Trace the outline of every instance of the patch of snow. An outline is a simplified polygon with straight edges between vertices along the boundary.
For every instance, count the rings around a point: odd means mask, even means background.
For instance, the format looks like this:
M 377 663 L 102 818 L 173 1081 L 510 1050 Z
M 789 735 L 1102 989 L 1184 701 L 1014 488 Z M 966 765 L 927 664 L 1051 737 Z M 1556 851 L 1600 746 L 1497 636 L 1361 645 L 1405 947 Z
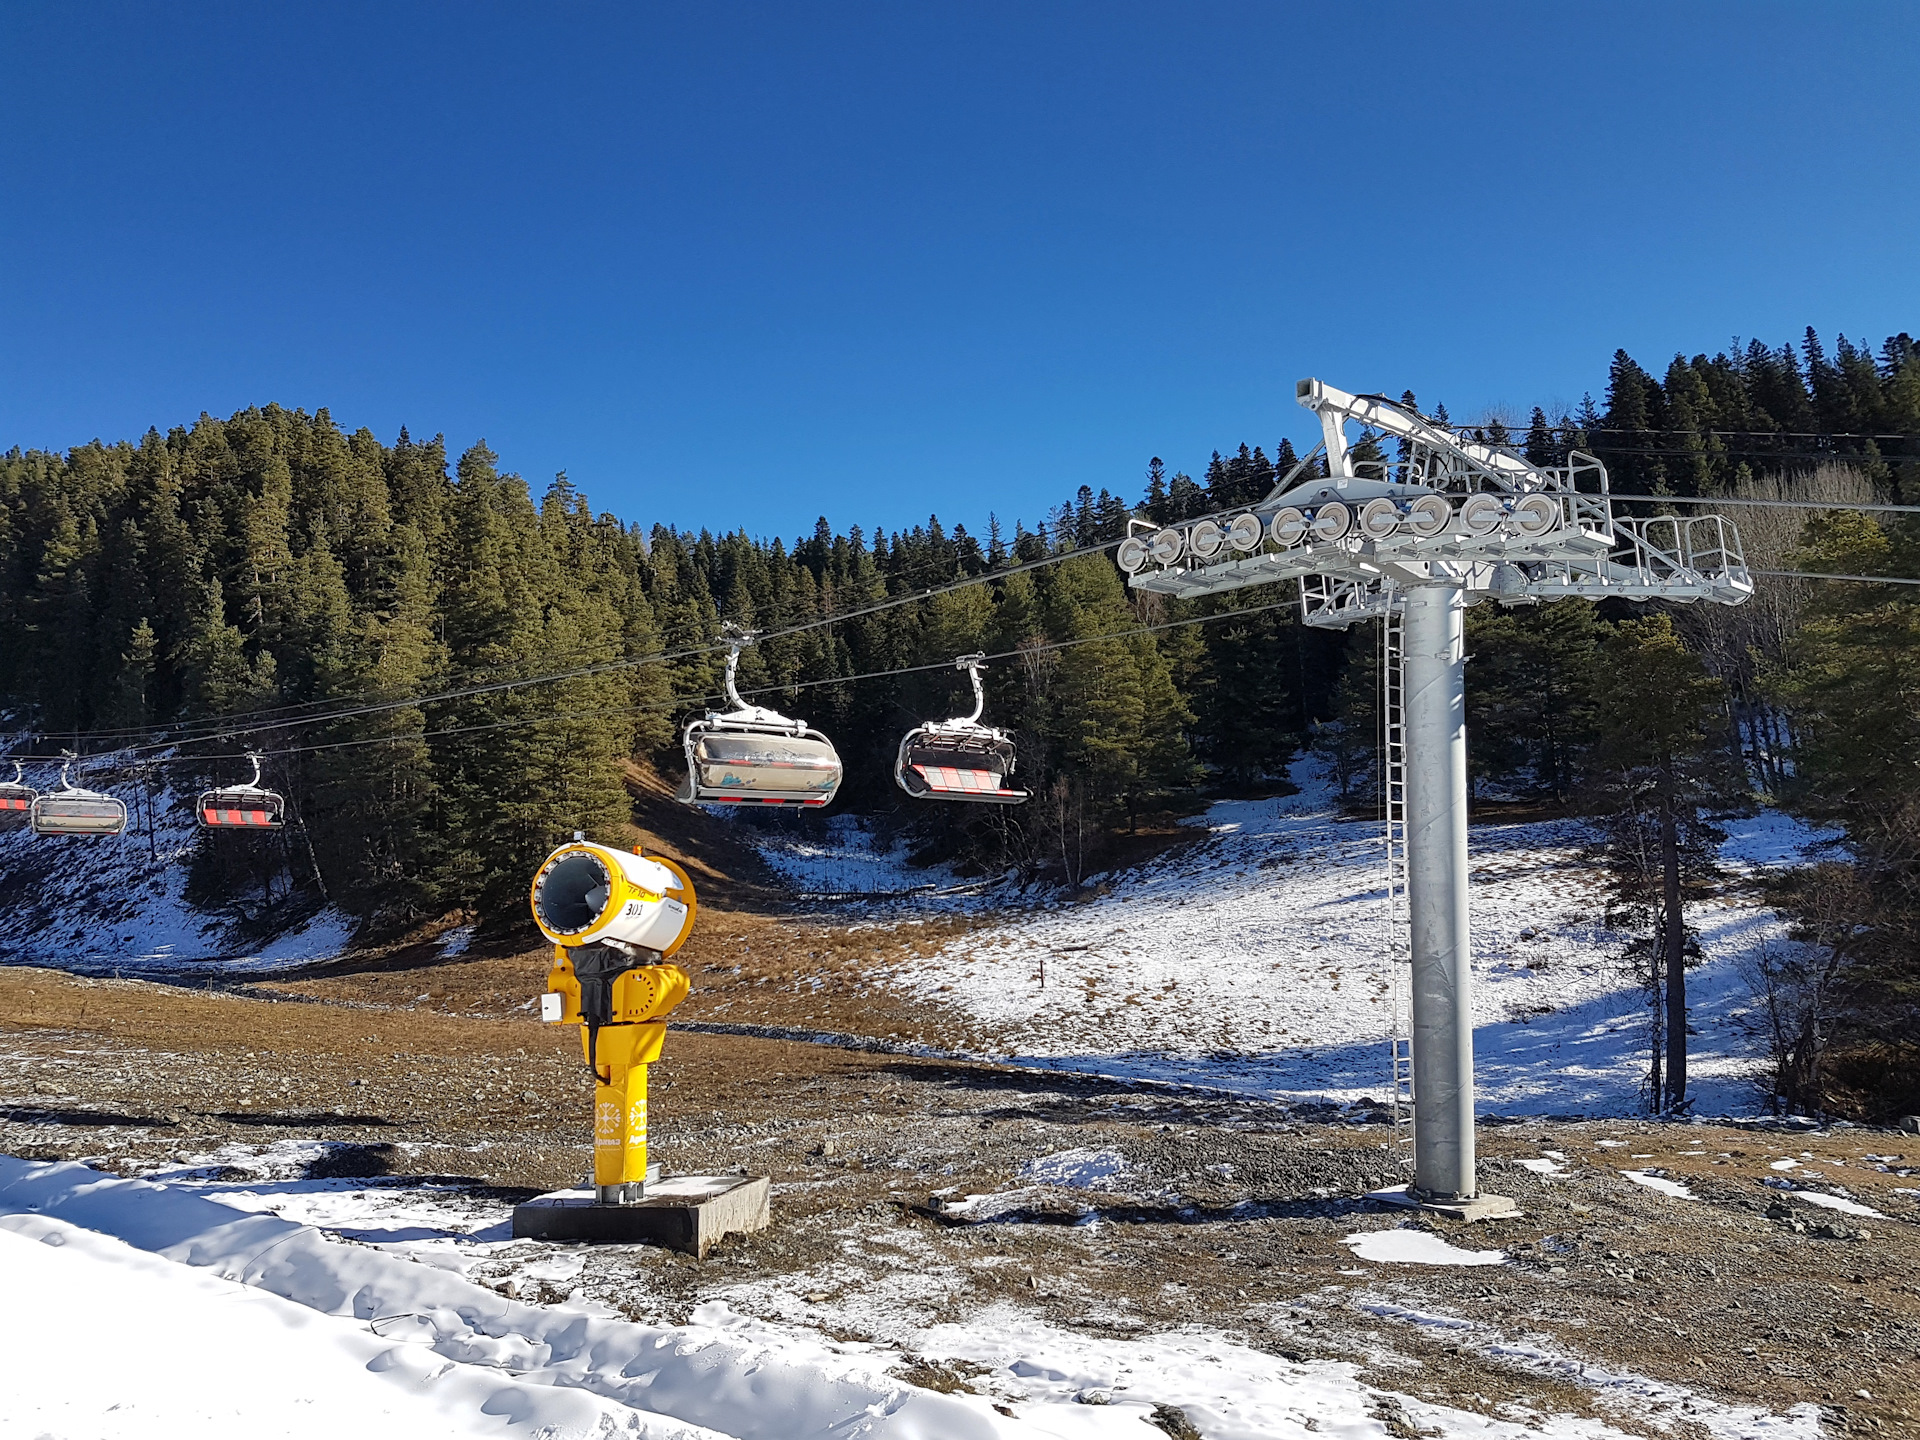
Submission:
M 1029 1186 L 1001 1192 L 970 1194 L 958 1199 L 946 1199 L 940 1207 L 941 1213 L 949 1218 L 980 1224 L 1025 1218 L 1037 1213 L 1059 1213 L 1059 1198 L 1043 1186 Z M 1094 1213 L 1089 1207 L 1076 1206 L 1073 1212 L 1091 1220 Z
M 1767 808 L 1749 816 L 1726 819 L 1719 822 L 1727 837 L 1718 852 L 1723 865 L 1747 872 L 1786 869 L 1812 864 L 1823 850 L 1832 851 L 1844 841 L 1844 832 L 1837 829 L 1814 827 L 1779 809 Z
M 1799 1166 L 1800 1161 L 1790 1158 L 1773 1161 L 1770 1165 L 1771 1170 L 1783 1172 L 1791 1170 Z
M 439 937 L 438 950 L 442 958 L 452 958 L 465 954 L 475 935 L 475 927 L 471 925 L 463 925 L 448 930 Z
M 1561 1160 L 1551 1157 L 1540 1157 L 1536 1158 L 1520 1158 L 1515 1162 L 1521 1167 L 1545 1177 L 1558 1177 L 1567 1174 L 1568 1170 Z
M 919 1002 L 962 1010 L 990 1057 L 1050 1069 L 1201 1085 L 1251 1095 L 1356 1101 L 1387 1096 L 1393 979 L 1386 957 L 1382 846 L 1379 825 L 1341 813 L 1317 758 L 1294 765 L 1295 796 L 1217 803 L 1190 822 L 1204 840 L 1107 879 L 1107 893 L 1077 903 L 1003 912 L 933 956 L 906 961 L 892 982 Z M 1629 936 L 1605 928 L 1605 877 L 1586 856 L 1595 835 L 1578 821 L 1471 826 L 1476 1091 L 1484 1108 L 1506 1114 L 1629 1114 L 1639 1111 L 1649 1022 L 1645 997 L 1617 959 Z M 1690 1068 L 1704 1115 L 1752 1111 L 1760 1059 L 1742 1019 L 1752 1000 L 1744 968 L 1761 945 L 1782 953 L 1796 947 L 1781 916 L 1750 898 L 1700 901 L 1687 915 L 1703 954 L 1689 978 L 1696 1029 Z M 1767 832 L 1782 846 L 1796 822 L 1775 815 Z
M 878 1440 L 1094 1440 L 1153 1432 L 1143 1423 L 1157 1404 L 1178 1405 L 1209 1440 L 1261 1440 L 1276 1435 L 1378 1435 L 1383 1405 L 1439 1440 L 1625 1440 L 1622 1431 L 1589 1416 L 1538 1414 L 1521 1423 L 1434 1405 L 1367 1384 L 1350 1361 L 1289 1361 L 1201 1325 L 1121 1338 L 1063 1328 L 1002 1301 L 932 1327 L 924 1319 L 931 1303 L 964 1295 L 964 1284 L 930 1263 L 922 1235 L 887 1236 L 884 1271 L 840 1266 L 857 1328 L 887 1337 L 880 1343 L 833 1340 L 813 1326 L 754 1319 L 719 1297 L 697 1305 L 685 1325 L 635 1325 L 582 1298 L 549 1307 L 520 1303 L 429 1266 L 167 1185 L 111 1177 L 78 1165 L 0 1159 L 0 1259 L 17 1303 L 0 1310 L 0 1323 L 57 1334 L 43 1317 L 74 1311 L 87 1373 L 58 1388 L 92 1401 L 95 1411 L 45 1411 L 46 1429 L 114 1435 L 447 1434 L 694 1440 L 821 1440 L 855 1434 Z M 1658 1403 L 1683 1404 L 1718 1439 L 1811 1440 L 1818 1428 L 1812 1406 L 1778 1417 L 1730 1408 L 1675 1386 L 1659 1386 Z M 1614 1375 L 1560 1354 L 1523 1356 L 1511 1346 L 1505 1359 L 1594 1390 L 1603 1403 L 1633 1409 L 1652 1382 Z M 904 1352 L 981 1367 L 977 1395 L 932 1393 L 888 1374 Z M 522 1275 L 567 1283 L 584 1260 L 580 1250 L 527 1243 Z M 13 1388 L 0 1395 L 0 1425 L 38 1433 L 42 1416 Z M 68 1239 L 51 1268 L 16 1266 L 13 1252 L 55 1233 Z M 201 1425 L 201 1411 L 160 1403 L 213 1395 L 238 1414 Z M 1092 1303 L 1088 1321 L 1125 1329 L 1124 1303 Z M 98 1275 L 59 1260 L 84 1245 L 105 1265 Z M 1487 1354 L 1497 1347 L 1463 1322 L 1434 1316 L 1432 1324 L 1460 1327 Z M 757 1280 L 725 1290 L 773 1297 L 775 1281 Z M 192 1297 L 203 1288 L 234 1321 L 230 1326 Z M 152 1299 L 128 1275 L 156 1277 Z M 233 1339 L 233 1325 L 253 1327 L 247 1345 Z M 873 1265 L 873 1245 L 857 1248 L 862 1268 Z M 363 1417 L 385 1402 L 393 1419 Z
M 1159 1434 L 1148 1418 L 1156 1404 L 1176 1405 L 1206 1440 L 1271 1440 L 1275 1437 L 1380 1436 L 1382 1400 L 1389 1400 L 1418 1432 L 1451 1440 L 1625 1439 L 1620 1432 L 1601 1422 L 1567 1416 L 1542 1416 L 1533 1428 L 1377 1390 L 1359 1380 L 1360 1366 L 1347 1362 L 1286 1360 L 1198 1325 L 1140 1337 L 1104 1338 L 1066 1330 L 1004 1302 L 989 1306 L 963 1323 L 932 1326 L 913 1339 L 914 1349 L 932 1359 L 989 1367 L 975 1383 L 991 1388 L 1039 1433 L 1065 1440 L 1146 1440 Z M 1075 1398 L 1090 1391 L 1105 1393 L 1110 1404 L 1090 1407 Z
M 1020 1177 L 1036 1184 L 1047 1184 L 1086 1189 L 1109 1189 L 1111 1181 L 1128 1170 L 1129 1162 L 1122 1153 L 1111 1150 L 1070 1149 L 1028 1161 L 1022 1168 Z
M 996 1414 L 985 1399 L 919 1390 L 885 1374 L 886 1358 L 812 1337 L 783 1336 L 778 1343 L 724 1325 L 649 1326 L 513 1301 L 436 1267 L 329 1239 L 317 1230 L 269 1215 L 246 1215 L 211 1198 L 148 1182 L 110 1177 L 75 1163 L 47 1164 L 0 1156 L 0 1227 L 38 1239 L 37 1227 L 60 1221 L 116 1236 L 184 1272 L 203 1271 L 377 1332 L 417 1376 L 439 1373 L 448 1363 L 485 1368 L 540 1393 L 550 1390 L 626 1406 L 664 1437 L 727 1435 L 742 1440 L 808 1440 L 857 1431 L 876 1440 L 938 1435 L 959 1440 L 992 1440 L 1036 1433 Z M 41 1298 L 6 1308 L 31 1316 Z
M 282 1139 L 261 1145 L 235 1141 L 204 1153 L 183 1155 L 175 1164 L 148 1170 L 139 1178 L 209 1197 L 249 1213 L 272 1214 L 349 1239 L 461 1268 L 447 1259 L 456 1246 L 481 1254 L 510 1235 L 511 1205 L 478 1197 L 462 1185 L 423 1184 L 412 1178 L 383 1176 L 312 1178 L 309 1171 L 355 1146 L 333 1141 Z
M 337 909 L 325 909 L 263 944 L 248 940 L 231 925 L 231 915 L 195 908 L 185 896 L 193 854 L 204 838 L 194 817 L 195 794 L 157 787 L 151 798 L 151 824 L 145 793 L 120 787 L 133 812 L 128 832 L 118 836 L 40 838 L 27 829 L 0 831 L 0 871 L 31 879 L 35 902 L 29 911 L 9 916 L 8 932 L 0 938 L 0 963 L 33 964 L 91 975 L 266 973 L 343 952 L 351 941 L 355 923 Z M 235 897 L 246 904 L 260 897 Z
M 0 1429 L 19 1435 L 194 1436 L 198 1440 L 255 1440 L 267 1434 L 292 1440 L 334 1440 L 344 1435 L 543 1437 L 631 1436 L 667 1440 L 720 1440 L 713 1432 L 650 1416 L 587 1391 L 516 1380 L 497 1367 L 445 1358 L 400 1329 L 315 1309 L 205 1269 L 152 1255 L 124 1241 L 47 1216 L 15 1214 L 0 1220 L 0 1268 L 7 1276 L 8 1305 L 0 1306 L 0 1352 L 14 1378 L 0 1394 Z
M 1730 1405 L 1675 1384 L 1628 1371 L 1613 1370 L 1578 1358 L 1544 1335 L 1512 1339 L 1494 1327 L 1448 1315 L 1420 1311 L 1377 1296 L 1361 1296 L 1358 1308 L 1385 1318 L 1447 1331 L 1448 1340 L 1495 1362 L 1591 1391 L 1599 1405 L 1626 1413 L 1661 1434 L 1671 1430 L 1677 1413 L 1714 1440 L 1821 1440 L 1825 1433 L 1818 1405 L 1798 1403 L 1782 1414 L 1746 1406 Z
M 1638 1184 L 1675 1198 L 1689 1200 L 1696 1198 L 1685 1184 L 1649 1170 L 1621 1170 L 1621 1174 Z
M 1358 1233 L 1347 1236 L 1343 1242 L 1361 1259 L 1376 1263 L 1413 1264 L 1453 1266 L 1484 1266 L 1504 1263 L 1507 1257 L 1504 1251 L 1463 1249 L 1428 1231 L 1411 1227 Z
M 1873 1218 L 1887 1218 L 1883 1213 L 1850 1198 L 1819 1191 L 1796 1189 L 1789 1192 L 1792 1197 L 1803 1202 L 1823 1208 L 1852 1215 Z
M 802 894 L 871 897 L 877 900 L 918 892 L 920 904 L 933 899 L 926 892 L 963 883 L 947 865 L 912 866 L 908 846 L 899 836 L 884 840 L 866 818 L 855 814 L 774 816 L 745 814 L 734 807 L 709 807 L 710 812 L 752 827 L 751 841 L 772 870 L 793 890 Z M 961 909 L 977 905 L 979 900 L 967 897 Z

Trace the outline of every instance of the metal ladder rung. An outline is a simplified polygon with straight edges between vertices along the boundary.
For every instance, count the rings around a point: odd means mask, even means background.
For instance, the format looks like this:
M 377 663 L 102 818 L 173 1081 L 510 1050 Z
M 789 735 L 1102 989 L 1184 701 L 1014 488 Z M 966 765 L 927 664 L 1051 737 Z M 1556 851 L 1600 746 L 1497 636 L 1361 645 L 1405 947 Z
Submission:
M 1396 1146 L 1412 1143 L 1413 1069 L 1410 1023 L 1404 1020 L 1408 1000 L 1406 967 L 1410 959 L 1407 895 L 1406 822 L 1406 740 L 1404 710 L 1404 636 L 1402 611 L 1391 601 L 1383 616 L 1380 647 L 1382 747 L 1381 778 L 1385 828 L 1386 895 L 1385 916 L 1390 1009 L 1389 1052 L 1393 1140 Z

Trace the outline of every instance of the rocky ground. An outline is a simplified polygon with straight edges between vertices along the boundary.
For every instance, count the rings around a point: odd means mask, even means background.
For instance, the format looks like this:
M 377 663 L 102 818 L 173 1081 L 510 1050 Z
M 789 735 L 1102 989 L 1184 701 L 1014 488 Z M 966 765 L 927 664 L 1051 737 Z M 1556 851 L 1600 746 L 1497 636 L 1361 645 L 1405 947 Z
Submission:
M 1630 1433 L 1728 1434 L 1726 1414 L 1816 1404 L 1834 1433 L 1920 1434 L 1919 1138 L 1883 1130 L 1536 1120 L 1482 1126 L 1483 1185 L 1518 1200 L 1524 1217 L 1468 1227 L 1421 1220 L 1455 1247 L 1506 1252 L 1506 1262 L 1467 1267 L 1364 1259 L 1349 1238 L 1403 1225 L 1403 1215 L 1362 1197 L 1405 1176 L 1391 1126 L 1354 1116 L 964 1062 L 723 1034 L 679 1032 L 655 1073 L 655 1138 L 669 1172 L 749 1171 L 774 1177 L 775 1226 L 763 1235 L 731 1238 L 704 1262 L 627 1246 L 585 1253 L 562 1288 L 639 1318 L 674 1320 L 715 1297 L 742 1313 L 901 1347 L 900 1372 L 935 1387 L 991 1386 L 979 1368 L 915 1355 L 911 1335 L 994 1307 L 1087 1335 L 1140 1336 L 1194 1327 L 1276 1355 L 1347 1359 L 1380 1386 L 1506 1419 L 1589 1412 Z M 378 1188 L 443 1176 L 439 1190 L 493 1205 L 576 1181 L 586 1164 L 589 1085 L 573 1034 L 517 1008 L 538 988 L 534 957 L 480 956 L 455 966 L 307 980 L 272 998 L 15 969 L 0 971 L 0 1151 L 139 1174 L 253 1152 L 290 1137 L 333 1142 L 308 1167 Z M 810 990 L 767 961 L 790 1002 L 756 1012 L 792 1024 L 822 1013 Z M 516 1290 L 541 1286 L 510 1253 L 471 1273 Z M 705 964 L 720 965 L 720 935 L 744 946 L 763 930 L 717 922 Z M 1801 1197 L 1837 1193 L 1855 1208 L 1832 1210 Z M 1401 1419 L 1381 1416 L 1388 1434 L 1418 1433 Z M 743 968 L 738 988 L 766 993 Z

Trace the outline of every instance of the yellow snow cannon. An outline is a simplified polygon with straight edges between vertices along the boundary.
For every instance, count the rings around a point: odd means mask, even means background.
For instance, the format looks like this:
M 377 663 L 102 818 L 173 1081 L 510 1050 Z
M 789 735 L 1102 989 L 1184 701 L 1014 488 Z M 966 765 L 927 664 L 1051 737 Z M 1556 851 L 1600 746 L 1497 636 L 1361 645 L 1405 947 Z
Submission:
M 686 942 L 698 910 L 694 889 L 684 869 L 669 860 L 576 839 L 550 853 L 533 880 L 530 899 L 535 922 L 554 945 L 554 959 L 540 1007 L 544 1022 L 579 1024 L 584 1057 L 595 1079 L 594 1180 L 598 1204 L 627 1205 L 643 1199 L 649 1174 L 647 1155 L 647 1067 L 661 1056 L 668 1014 L 689 995 L 690 979 L 668 959 Z

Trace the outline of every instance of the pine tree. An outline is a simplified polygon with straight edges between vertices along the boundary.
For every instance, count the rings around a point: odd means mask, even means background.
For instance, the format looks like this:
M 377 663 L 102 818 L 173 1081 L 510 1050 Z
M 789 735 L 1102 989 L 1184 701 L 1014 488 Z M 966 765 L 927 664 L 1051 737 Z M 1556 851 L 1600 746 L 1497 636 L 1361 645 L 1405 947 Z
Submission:
M 1668 616 L 1660 615 L 1618 623 L 1603 647 L 1603 680 L 1599 687 L 1595 798 L 1605 819 L 1616 894 L 1630 914 L 1651 914 L 1653 927 L 1644 976 L 1654 996 L 1655 1020 L 1649 1083 L 1650 1107 L 1661 1113 L 1680 1113 L 1688 1107 L 1686 962 L 1690 948 L 1684 917 L 1685 898 L 1710 874 L 1715 847 L 1724 836 L 1708 819 L 1711 809 L 1727 804 L 1740 790 L 1718 741 L 1725 701 L 1720 686 L 1681 641 Z
M 1476 660 L 1466 670 L 1470 763 L 1477 790 L 1490 785 L 1543 795 L 1562 807 L 1572 803 L 1594 738 L 1601 629 L 1592 603 L 1570 598 L 1535 608 L 1475 607 L 1467 612 L 1468 645 Z
M 1157 524 L 1165 525 L 1172 519 L 1169 504 L 1169 496 L 1163 461 L 1156 455 L 1149 461 L 1147 490 L 1141 508 Z
M 1776 1030 L 1777 1093 L 1793 1108 L 1816 1112 L 1852 1098 L 1846 1092 L 1863 1087 L 1878 1097 L 1868 1113 L 1900 1113 L 1920 1045 L 1920 845 L 1920 600 L 1910 586 L 1824 586 L 1798 639 L 1787 691 L 1801 727 L 1794 798 L 1803 813 L 1846 826 L 1851 856 L 1817 868 L 1804 887 L 1798 910 L 1812 957 L 1768 979 Z M 1811 529 L 1799 563 L 1810 569 L 1845 565 L 1847 574 L 1920 574 L 1920 525 L 1881 525 L 1863 514 L 1823 516 Z M 1852 1051 L 1852 1072 L 1841 1085 L 1829 1059 L 1835 1049 Z

